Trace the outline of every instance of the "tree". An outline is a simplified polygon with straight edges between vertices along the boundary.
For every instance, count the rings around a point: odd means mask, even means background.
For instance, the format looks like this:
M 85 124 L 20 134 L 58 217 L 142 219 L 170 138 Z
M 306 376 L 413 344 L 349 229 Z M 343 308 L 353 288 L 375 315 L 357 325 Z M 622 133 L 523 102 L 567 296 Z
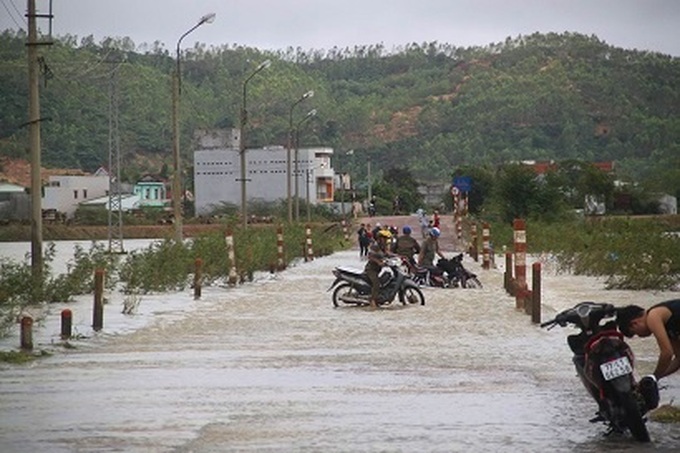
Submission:
M 559 187 L 551 183 L 550 178 L 539 178 L 532 167 L 519 164 L 511 164 L 502 168 L 497 177 L 498 179 L 494 194 L 497 208 L 503 221 L 510 223 L 517 218 L 535 218 L 547 220 L 556 220 L 564 211 L 564 200 Z
M 376 187 L 376 196 L 377 196 L 391 203 L 397 195 L 401 202 L 401 212 L 413 212 L 419 207 L 423 206 L 423 199 L 418 190 L 418 183 L 413 177 L 408 169 L 401 167 L 393 167 L 386 170 L 383 174 L 383 179 Z

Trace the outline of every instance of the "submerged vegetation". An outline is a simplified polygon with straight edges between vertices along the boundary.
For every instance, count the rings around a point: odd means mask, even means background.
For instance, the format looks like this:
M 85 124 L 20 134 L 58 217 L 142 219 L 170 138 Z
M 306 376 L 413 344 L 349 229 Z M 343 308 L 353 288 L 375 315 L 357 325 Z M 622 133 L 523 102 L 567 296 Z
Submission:
M 607 289 L 649 290 L 676 290 L 680 288 L 680 228 L 664 223 L 655 218 L 642 219 L 622 218 L 589 218 L 557 223 L 527 222 L 527 244 L 529 253 L 550 253 L 556 258 L 561 269 L 575 274 L 604 277 Z M 512 245 L 512 232 L 509 226 L 499 226 L 501 236 L 510 249 Z
M 65 274 L 51 275 L 50 264 L 54 258 L 54 244 L 49 243 L 45 250 L 43 280 L 34 285 L 29 262 L 18 263 L 0 259 L 0 329 L 8 327 L 25 306 L 37 303 L 66 302 L 76 295 L 94 293 L 94 269 L 105 269 L 108 290 L 119 290 L 127 294 L 140 294 L 182 290 L 190 286 L 193 280 L 196 258 L 202 259 L 202 280 L 205 285 L 227 280 L 229 269 L 234 265 L 239 283 L 251 280 L 256 271 L 275 270 L 278 264 L 276 225 L 259 225 L 250 227 L 247 231 L 236 228 L 233 233 L 235 263 L 230 263 L 225 242 L 225 230 L 205 234 L 179 244 L 168 239 L 154 243 L 144 249 L 125 255 L 108 254 L 102 243 L 93 243 L 89 251 L 78 246 Z M 346 246 L 341 228 L 336 224 L 320 224 L 311 228 L 314 256 L 323 256 Z M 305 226 L 297 224 L 284 227 L 284 265 L 304 256 Z

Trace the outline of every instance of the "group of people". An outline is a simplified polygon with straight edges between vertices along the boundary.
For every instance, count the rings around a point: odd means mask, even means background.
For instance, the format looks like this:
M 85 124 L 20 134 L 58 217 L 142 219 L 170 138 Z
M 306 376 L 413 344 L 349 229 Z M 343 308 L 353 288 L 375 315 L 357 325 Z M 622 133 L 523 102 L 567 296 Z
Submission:
M 427 237 L 420 244 L 412 235 L 412 228 L 407 225 L 402 228 L 402 232 L 400 236 L 396 227 L 378 225 L 372 230 L 370 224 L 361 224 L 357 232 L 360 251 L 360 258 L 367 260 L 364 270 L 371 283 L 371 296 L 370 305 L 372 309 L 377 308 L 380 285 L 379 275 L 386 258 L 391 255 L 398 255 L 406 257 L 413 265 L 418 264 L 422 266 L 433 266 L 435 257 L 445 258 L 440 249 L 438 239 L 441 233 L 438 227 L 431 227 L 428 231 Z

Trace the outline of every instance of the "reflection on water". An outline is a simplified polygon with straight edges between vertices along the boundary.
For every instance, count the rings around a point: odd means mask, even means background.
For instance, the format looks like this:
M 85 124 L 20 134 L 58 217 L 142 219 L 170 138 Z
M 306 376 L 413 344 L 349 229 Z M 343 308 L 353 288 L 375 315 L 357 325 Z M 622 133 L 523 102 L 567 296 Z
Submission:
M 386 451 L 479 452 L 483 451 L 562 452 L 674 451 L 680 441 L 679 426 L 649 423 L 654 444 L 645 449 L 626 436 L 603 437 L 604 427 L 587 423 L 596 409 L 574 374 L 565 340 L 567 330 L 538 330 L 503 291 L 501 271 L 482 271 L 475 262 L 468 265 L 485 284 L 484 290 L 425 289 L 426 306 L 391 307 L 373 312 L 354 307 L 333 309 L 328 288 L 332 281 L 331 269 L 338 264 L 361 266 L 354 252 L 345 252 L 294 267 L 284 273 L 233 289 L 215 288 L 204 291 L 204 298 L 186 315 L 161 318 L 151 325 L 124 335 L 94 337 L 78 347 L 26 366 L 4 366 L 0 371 L 0 451 L 72 451 L 207 452 L 238 451 Z M 595 279 L 545 275 L 546 316 L 577 301 L 610 299 Z M 653 366 L 655 350 L 642 342 L 634 344 L 642 368 Z M 664 299 L 663 295 L 616 292 L 621 301 Z M 661 403 L 680 393 L 677 377 L 669 378 Z M 188 294 L 167 294 L 168 300 L 190 302 Z

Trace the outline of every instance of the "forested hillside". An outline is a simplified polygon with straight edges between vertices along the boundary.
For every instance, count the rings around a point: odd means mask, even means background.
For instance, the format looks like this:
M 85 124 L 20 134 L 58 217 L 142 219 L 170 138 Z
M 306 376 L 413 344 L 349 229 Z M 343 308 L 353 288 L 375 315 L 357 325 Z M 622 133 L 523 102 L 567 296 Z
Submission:
M 369 156 L 375 172 L 392 167 L 407 168 L 417 179 L 448 181 L 454 166 L 491 165 L 518 159 L 616 160 L 619 175 L 643 182 L 651 189 L 677 194 L 680 186 L 680 60 L 666 55 L 611 47 L 595 37 L 569 33 L 525 36 L 483 47 L 463 48 L 437 43 L 413 44 L 390 50 L 377 45 L 349 49 L 266 51 L 235 46 L 209 47 L 199 44 L 182 55 L 181 136 L 188 166 L 194 129 L 237 126 L 242 98 L 242 83 L 263 60 L 270 59 L 273 64 L 247 84 L 248 146 L 286 145 L 290 107 L 305 91 L 314 90 L 316 95 L 295 107 L 296 124 L 311 107 L 319 110 L 316 119 L 305 124 L 300 144 L 335 146 L 341 166 L 361 178 Z M 125 156 L 126 177 L 133 178 L 146 169 L 134 164 L 136 156 L 151 155 L 170 163 L 171 145 L 171 74 L 175 64 L 174 53 L 157 44 L 137 46 L 128 39 L 95 41 L 66 35 L 40 50 L 44 61 L 41 100 L 43 123 L 43 163 L 48 166 L 73 167 L 92 170 L 108 161 L 110 91 L 116 86 L 119 100 L 120 147 Z M 25 36 L 6 31 L 0 37 L 0 155 L 26 157 L 27 83 Z M 351 157 L 343 152 L 353 148 Z

